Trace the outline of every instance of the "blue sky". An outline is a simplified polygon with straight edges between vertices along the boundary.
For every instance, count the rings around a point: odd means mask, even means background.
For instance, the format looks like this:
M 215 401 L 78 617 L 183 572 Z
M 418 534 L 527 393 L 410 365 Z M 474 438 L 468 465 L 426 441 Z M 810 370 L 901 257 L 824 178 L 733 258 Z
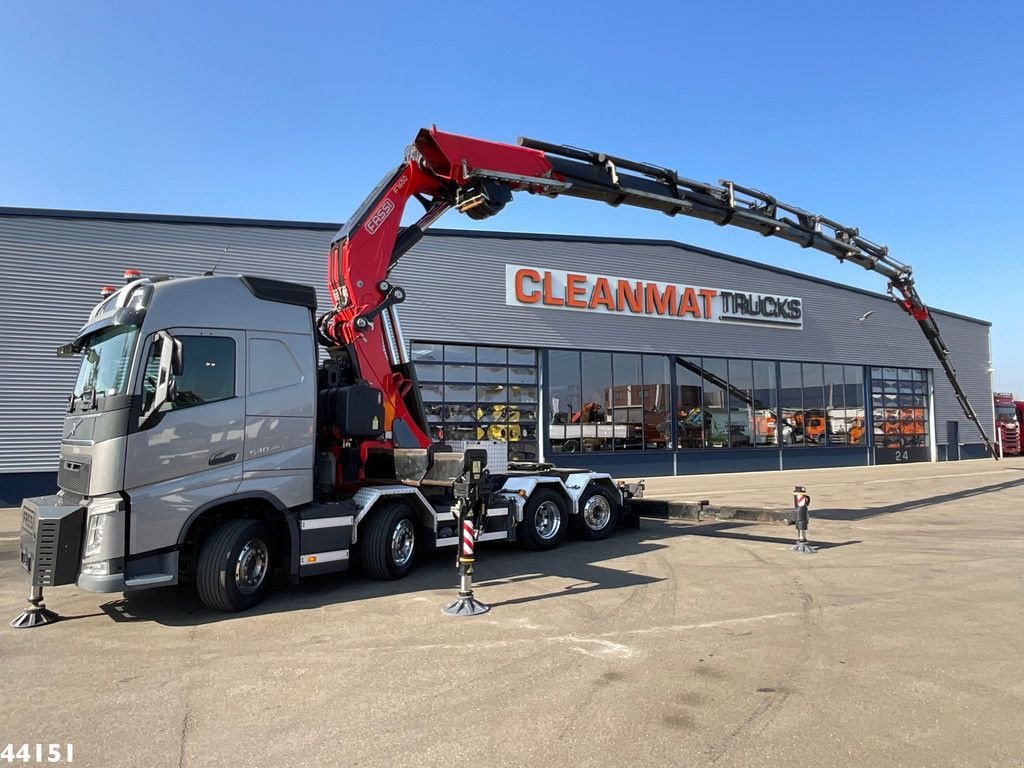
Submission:
M 341 221 L 346 218 L 424 124 L 501 141 L 525 135 L 604 151 L 667 166 L 699 180 L 735 179 L 856 227 L 914 268 L 919 292 L 932 305 L 991 320 L 995 386 L 1024 395 L 1024 357 L 1018 353 L 1023 300 L 1017 263 L 1023 228 L 1021 180 L 1024 176 L 1024 4 L 1016 2 L 932 3 L 624 3 L 597 1 L 553 3 L 208 3 L 0 3 L 0 205 Z M 883 292 L 884 279 L 814 252 L 694 221 L 570 200 L 556 202 L 522 197 L 487 228 L 675 239 Z M 480 226 L 450 213 L 440 226 Z

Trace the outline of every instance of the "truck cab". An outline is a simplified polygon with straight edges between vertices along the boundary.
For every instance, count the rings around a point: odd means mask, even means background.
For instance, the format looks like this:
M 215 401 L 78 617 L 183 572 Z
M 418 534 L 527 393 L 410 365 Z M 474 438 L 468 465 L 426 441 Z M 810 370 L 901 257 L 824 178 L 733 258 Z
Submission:
M 263 498 L 286 509 L 312 502 L 317 388 L 317 353 L 313 333 L 314 290 L 257 278 L 211 277 L 141 281 L 122 288 L 97 306 L 75 341 L 63 352 L 82 355 L 80 371 L 68 404 L 60 450 L 57 496 L 28 501 L 34 508 L 85 506 L 85 526 L 79 587 L 105 592 L 177 582 L 183 539 L 191 521 L 211 505 Z

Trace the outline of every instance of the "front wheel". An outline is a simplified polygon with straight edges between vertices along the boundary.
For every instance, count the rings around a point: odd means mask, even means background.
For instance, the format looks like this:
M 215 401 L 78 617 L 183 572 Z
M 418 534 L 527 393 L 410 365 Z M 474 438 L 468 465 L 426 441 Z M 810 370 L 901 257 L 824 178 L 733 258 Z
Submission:
M 526 548 L 534 550 L 547 550 L 558 546 L 564 538 L 568 515 L 565 502 L 561 496 L 552 489 L 538 488 L 531 494 L 525 506 L 522 522 L 517 526 L 519 540 Z
M 222 522 L 205 541 L 200 552 L 196 574 L 196 587 L 202 602 L 212 608 L 224 611 L 241 611 L 252 607 L 262 601 L 267 590 L 272 561 L 269 530 L 263 522 L 249 519 L 233 519 Z
M 618 523 L 620 515 L 620 505 L 609 490 L 599 485 L 591 485 L 584 493 L 579 502 L 579 511 L 574 520 L 574 527 L 577 534 L 582 538 L 589 540 L 598 540 L 605 539 L 612 535 Z
M 361 533 L 363 561 L 364 570 L 374 578 L 392 580 L 402 578 L 413 569 L 418 537 L 417 524 L 415 516 L 409 507 L 400 503 L 388 503 L 375 510 L 366 525 L 365 533 Z

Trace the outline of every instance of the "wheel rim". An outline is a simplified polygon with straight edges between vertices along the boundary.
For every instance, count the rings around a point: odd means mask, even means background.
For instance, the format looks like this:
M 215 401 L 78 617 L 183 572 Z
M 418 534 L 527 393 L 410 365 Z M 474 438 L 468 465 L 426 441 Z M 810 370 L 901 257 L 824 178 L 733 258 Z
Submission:
M 611 506 L 608 500 L 602 495 L 598 494 L 592 496 L 585 502 L 583 510 L 583 519 L 588 528 L 597 531 L 601 530 L 607 526 L 611 518 Z
M 552 501 L 544 501 L 537 508 L 534 519 L 534 524 L 536 532 L 540 539 L 548 541 L 556 537 L 561 527 L 561 512 L 557 504 Z
M 394 564 L 399 567 L 403 567 L 411 561 L 415 546 L 415 531 L 412 522 L 407 519 L 401 519 L 395 527 L 391 541 L 391 553 Z
M 250 540 L 242 547 L 236 560 L 235 575 L 235 583 L 240 593 L 247 595 L 252 594 L 260 588 L 264 581 L 268 571 L 269 557 L 269 551 L 265 542 L 261 539 L 256 538 Z

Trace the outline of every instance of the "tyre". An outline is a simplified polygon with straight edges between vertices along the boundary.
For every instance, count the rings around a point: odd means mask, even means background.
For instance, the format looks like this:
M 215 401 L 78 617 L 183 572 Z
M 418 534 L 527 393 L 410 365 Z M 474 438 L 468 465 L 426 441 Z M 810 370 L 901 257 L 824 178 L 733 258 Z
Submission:
M 591 484 L 581 497 L 579 503 L 579 513 L 573 517 L 574 530 L 582 538 L 588 540 L 598 540 L 605 539 L 611 536 L 618 524 L 621 510 L 619 503 L 608 489 L 599 485 Z
M 196 570 L 196 587 L 202 602 L 209 607 L 224 611 L 242 611 L 254 606 L 263 600 L 269 583 L 272 560 L 269 529 L 263 522 L 249 519 L 233 519 L 222 522 L 206 539 L 201 549 Z
M 376 579 L 392 580 L 404 577 L 413 569 L 419 535 L 417 521 L 413 511 L 405 504 L 393 502 L 383 504 L 373 511 L 360 536 L 364 569 L 368 575 Z
M 534 550 L 547 550 L 558 546 L 565 537 L 568 515 L 566 504 L 561 495 L 551 489 L 539 487 L 531 494 L 525 506 L 522 522 L 517 527 L 518 538 L 526 548 Z

